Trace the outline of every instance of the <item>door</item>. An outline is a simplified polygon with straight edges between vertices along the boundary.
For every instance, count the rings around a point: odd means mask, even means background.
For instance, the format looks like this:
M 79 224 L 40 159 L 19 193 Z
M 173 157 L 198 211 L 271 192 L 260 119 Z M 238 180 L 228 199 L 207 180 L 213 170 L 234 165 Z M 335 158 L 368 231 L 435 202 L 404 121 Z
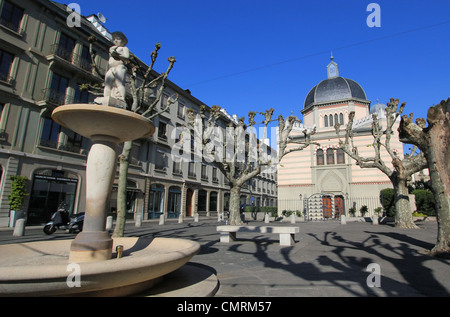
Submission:
M 332 218 L 332 201 L 330 196 L 324 196 L 322 197 L 323 213 L 323 217 L 326 218 Z
M 192 189 L 187 189 L 186 198 L 186 216 L 193 216 L 192 213 L 192 203 L 193 193 Z
M 344 213 L 345 208 L 344 205 L 344 200 L 343 196 L 335 196 L 335 218 L 340 218 Z

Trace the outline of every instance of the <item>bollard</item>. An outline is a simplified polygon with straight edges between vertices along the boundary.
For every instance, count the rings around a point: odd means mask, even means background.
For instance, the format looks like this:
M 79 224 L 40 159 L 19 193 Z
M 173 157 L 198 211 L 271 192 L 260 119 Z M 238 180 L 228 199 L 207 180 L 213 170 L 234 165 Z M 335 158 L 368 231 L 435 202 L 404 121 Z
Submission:
M 25 219 L 19 219 L 17 220 L 16 220 L 14 229 L 13 236 L 24 236 L 25 232 L 25 223 L 26 223 Z
M 377 225 L 379 224 L 378 219 L 378 215 L 374 214 L 372 217 L 372 221 L 373 225 Z
M 291 224 L 295 224 L 296 222 L 296 217 L 295 213 L 292 213 L 291 216 L 291 221 L 290 219 Z
M 195 223 L 199 222 L 199 215 L 200 214 L 196 213 L 194 215 L 194 222 L 197 222 Z
M 137 214 L 136 217 L 135 223 L 135 227 L 141 227 L 142 225 L 142 218 L 141 214 Z
M 159 225 L 164 225 L 165 221 L 164 215 L 162 214 L 159 219 Z
M 106 219 L 106 228 L 107 232 L 108 230 L 112 230 L 113 222 L 113 218 L 112 216 L 108 216 Z
M 345 215 L 341 215 L 341 224 L 346 224 L 346 216 Z
M 265 216 L 265 223 L 270 223 L 270 219 L 269 214 L 266 213 Z
M 181 212 L 178 218 L 178 223 L 181 224 L 183 223 L 184 219 L 183 214 L 182 216 Z

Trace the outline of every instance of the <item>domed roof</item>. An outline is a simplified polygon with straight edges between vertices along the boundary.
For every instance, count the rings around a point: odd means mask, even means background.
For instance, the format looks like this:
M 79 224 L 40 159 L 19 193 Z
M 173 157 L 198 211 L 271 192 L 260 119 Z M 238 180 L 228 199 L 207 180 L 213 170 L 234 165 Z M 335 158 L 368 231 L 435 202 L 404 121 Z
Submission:
M 364 100 L 368 99 L 363 89 L 356 81 L 349 79 L 341 77 L 335 77 L 333 78 L 329 78 L 322 81 L 311 89 L 306 98 L 304 105 L 304 109 L 315 103 L 346 99 L 356 98 Z
M 385 109 L 386 109 L 387 106 L 384 104 L 379 103 L 379 100 L 377 100 L 377 103 L 375 105 L 371 106 L 370 110 L 370 114 L 373 114 Z

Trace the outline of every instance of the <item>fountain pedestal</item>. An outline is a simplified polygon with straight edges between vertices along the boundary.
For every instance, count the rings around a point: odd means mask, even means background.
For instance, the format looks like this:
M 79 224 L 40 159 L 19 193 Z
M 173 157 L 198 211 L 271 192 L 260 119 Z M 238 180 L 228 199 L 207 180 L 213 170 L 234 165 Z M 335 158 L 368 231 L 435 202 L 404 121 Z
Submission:
M 121 109 L 107 106 L 86 104 L 63 105 L 54 110 L 52 116 L 53 120 L 79 134 L 92 140 L 93 144 L 88 155 L 86 173 L 86 203 L 85 218 L 83 230 L 72 242 L 69 261 L 77 263 L 106 260 L 111 258 L 113 241 L 106 229 L 106 210 L 113 184 L 117 166 L 117 147 L 119 143 L 146 137 L 154 133 L 155 127 L 149 120 L 135 113 Z

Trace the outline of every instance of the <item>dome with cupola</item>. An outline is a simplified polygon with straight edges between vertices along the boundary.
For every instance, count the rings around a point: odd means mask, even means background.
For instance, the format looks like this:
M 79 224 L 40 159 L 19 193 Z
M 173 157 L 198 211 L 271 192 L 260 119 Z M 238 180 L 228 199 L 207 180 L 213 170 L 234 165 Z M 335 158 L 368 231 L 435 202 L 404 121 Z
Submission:
M 379 103 L 379 101 L 377 98 L 377 103 L 375 105 L 371 106 L 370 110 L 370 114 L 374 114 L 385 110 L 387 106 L 386 104 Z
M 360 84 L 353 80 L 339 76 L 338 64 L 333 61 L 333 57 L 331 57 L 331 62 L 327 67 L 328 79 L 323 80 L 311 89 L 305 100 L 304 109 L 306 109 L 315 104 L 341 100 L 346 99 L 355 99 L 366 100 L 367 98 L 365 93 Z

